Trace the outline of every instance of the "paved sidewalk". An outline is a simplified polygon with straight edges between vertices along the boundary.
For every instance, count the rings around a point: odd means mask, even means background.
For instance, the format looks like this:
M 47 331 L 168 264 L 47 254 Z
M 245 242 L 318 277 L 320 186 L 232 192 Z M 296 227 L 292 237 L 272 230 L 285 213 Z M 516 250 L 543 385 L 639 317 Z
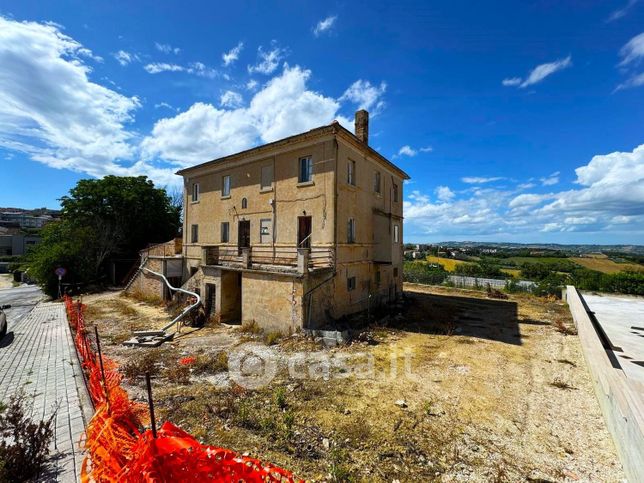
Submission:
M 64 303 L 40 303 L 29 313 L 13 320 L 9 317 L 7 334 L 0 344 L 0 397 L 3 402 L 22 387 L 28 395 L 34 395 L 32 418 L 43 419 L 51 415 L 56 405 L 59 405 L 55 423 L 55 433 L 51 451 L 52 456 L 49 470 L 42 481 L 77 482 L 84 454 L 78 448 L 87 422 L 84 416 L 90 416 L 92 410 L 82 376 L 66 317 Z

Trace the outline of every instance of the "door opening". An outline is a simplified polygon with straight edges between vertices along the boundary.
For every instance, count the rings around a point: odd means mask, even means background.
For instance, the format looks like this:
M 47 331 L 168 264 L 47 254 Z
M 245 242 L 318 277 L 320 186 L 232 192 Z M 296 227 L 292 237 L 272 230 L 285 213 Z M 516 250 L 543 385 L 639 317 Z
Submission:
M 238 255 L 241 255 L 243 248 L 250 248 L 250 220 L 240 220 L 238 224 Z
M 207 317 L 211 317 L 215 313 L 216 307 L 216 284 L 207 283 L 206 286 L 205 309 Z
M 310 248 L 311 246 L 312 220 L 311 216 L 299 216 L 298 219 L 298 248 Z

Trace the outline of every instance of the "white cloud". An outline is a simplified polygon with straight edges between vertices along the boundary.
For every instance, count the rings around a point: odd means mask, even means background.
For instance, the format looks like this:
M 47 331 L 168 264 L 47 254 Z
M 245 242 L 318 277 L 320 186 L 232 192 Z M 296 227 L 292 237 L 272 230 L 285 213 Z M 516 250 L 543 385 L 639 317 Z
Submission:
M 118 61 L 120 65 L 124 66 L 129 64 L 135 61 L 139 61 L 139 58 L 137 54 L 131 53 L 123 50 L 119 50 L 119 51 L 111 55 Z
M 182 72 L 186 70 L 184 67 L 176 64 L 162 63 L 151 63 L 144 66 L 144 68 L 147 72 L 151 74 L 155 74 L 163 72 Z
M 181 49 L 170 45 L 157 42 L 155 42 L 155 46 L 158 51 L 162 52 L 167 54 L 174 53 L 175 55 L 180 53 Z
M 625 16 L 628 12 L 639 0 L 628 0 L 627 4 L 623 7 L 619 9 L 612 12 L 609 16 L 606 21 L 611 22 L 621 18 Z
M 454 198 L 455 194 L 448 186 L 440 186 L 436 188 L 435 192 L 438 199 L 438 200 L 447 202 Z
M 136 97 L 128 97 L 93 82 L 89 78 L 90 69 L 79 57 L 86 48 L 60 31 L 59 27 L 35 22 L 19 22 L 0 17 L 0 63 L 3 72 L 0 78 L 0 146 L 25 153 L 33 159 L 56 168 L 64 168 L 94 175 L 126 173 L 118 161 L 131 159 L 135 152 L 130 142 L 134 136 L 125 128 L 140 103 Z
M 508 205 L 511 208 L 521 208 L 532 207 L 539 204 L 548 199 L 550 199 L 554 196 L 550 194 L 522 194 L 517 196 L 510 201 Z
M 313 32 L 316 37 L 320 36 L 322 33 L 329 32 L 332 28 L 337 20 L 337 16 L 329 16 L 324 19 L 319 21 L 314 28 Z
M 502 85 L 507 86 L 518 86 L 522 83 L 522 79 L 518 77 L 514 77 L 512 78 L 507 78 L 502 80 Z
M 559 183 L 559 179 L 560 173 L 561 172 L 557 171 L 548 176 L 540 178 L 540 180 L 543 186 L 551 186 L 556 184 Z
M 231 109 L 219 109 L 209 104 L 196 103 L 190 109 L 172 118 L 162 119 L 155 124 L 151 135 L 144 139 L 142 145 L 145 158 L 150 159 L 158 157 L 170 161 L 179 166 L 187 166 L 249 148 L 261 142 L 269 142 L 326 124 L 338 117 L 339 103 L 334 99 L 308 89 L 306 84 L 311 75 L 310 71 L 296 66 L 286 66 L 281 74 L 271 80 L 253 96 L 248 106 Z
M 625 66 L 634 62 L 639 62 L 644 55 L 644 32 L 643 32 L 629 40 L 620 50 L 620 56 L 622 59 L 619 64 L 621 66 Z
M 220 106 L 225 107 L 230 107 L 235 108 L 241 106 L 243 102 L 243 97 L 238 93 L 230 90 L 226 90 L 220 97 Z
M 571 56 L 557 60 L 553 62 L 541 64 L 532 69 L 532 70 L 525 79 L 517 77 L 503 79 L 502 84 L 505 86 L 515 86 L 520 88 L 524 88 L 538 83 L 554 73 L 572 65 Z
M 593 224 L 597 222 L 597 218 L 590 216 L 581 216 L 579 217 L 566 217 L 564 221 L 566 225 L 582 225 Z
M 243 42 L 240 41 L 236 46 L 229 51 L 222 54 L 223 66 L 227 66 L 235 62 L 239 57 L 239 55 L 244 46 Z
M 517 187 L 517 189 L 522 190 L 530 189 L 536 186 L 534 183 L 530 182 L 525 182 L 527 183 L 520 183 Z
M 372 115 L 375 115 L 383 109 L 384 105 L 384 101 L 381 99 L 385 92 L 388 85 L 384 81 L 378 86 L 374 86 L 367 80 L 360 79 L 354 82 L 343 94 L 339 100 L 340 102 L 347 100 L 358 105 L 358 109 L 365 109 L 369 111 L 373 110 Z
M 427 147 L 423 147 L 419 148 L 419 151 L 422 152 L 431 152 L 433 151 L 433 147 L 431 146 L 425 146 Z
M 175 108 L 171 105 L 165 102 L 161 102 L 154 105 L 155 108 L 160 108 L 162 107 L 167 108 L 173 110 L 175 110 Z
M 246 84 L 246 89 L 250 91 L 254 91 L 257 87 L 259 83 L 255 80 L 254 79 L 250 79 Z
M 462 177 L 461 181 L 468 184 L 483 184 L 507 179 L 504 177 Z
M 201 77 L 212 78 L 216 77 L 217 73 L 218 72 L 211 68 L 200 62 L 191 63 L 186 71 L 191 74 L 194 74 Z
M 613 224 L 626 224 L 630 223 L 633 219 L 633 216 L 628 216 L 618 215 L 611 218 L 610 223 Z
M 215 70 L 208 67 L 204 64 L 200 62 L 195 62 L 185 66 L 168 63 L 155 63 L 145 64 L 144 69 L 151 74 L 156 74 L 164 72 L 183 72 L 196 75 L 201 77 L 214 78 L 217 73 Z
M 438 234 L 443 237 L 453 236 L 468 240 L 473 237 L 508 238 L 535 241 L 535 233 L 548 233 L 546 240 L 554 241 L 559 236 L 576 232 L 593 233 L 604 232 L 609 239 L 620 234 L 631 239 L 644 238 L 644 143 L 630 152 L 618 152 L 595 156 L 585 165 L 575 169 L 577 188 L 548 193 L 521 193 L 520 188 L 502 189 L 492 187 L 461 191 L 447 200 L 437 195 L 438 202 L 434 203 L 419 190 L 404 202 L 407 236 L 417 238 Z
M 615 91 L 617 91 L 630 88 L 637 87 L 644 85 L 644 72 L 639 74 L 638 74 L 631 77 L 624 82 L 620 84 L 616 87 Z
M 52 25 L 32 22 L 18 22 L 0 17 L 0 65 L 4 66 L 0 80 L 0 148 L 10 153 L 21 152 L 35 160 L 55 168 L 74 170 L 91 176 L 145 174 L 160 184 L 181 184 L 181 179 L 173 174 L 176 168 L 192 165 L 327 124 L 335 119 L 348 123 L 339 113 L 341 105 L 339 100 L 311 90 L 307 85 L 312 73 L 298 66 L 290 67 L 285 64 L 281 73 L 268 81 L 254 94 L 248 103 L 237 107 L 221 107 L 199 102 L 175 116 L 158 120 L 149 134 L 143 136 L 130 125 L 134 113 L 140 106 L 139 98 L 126 96 L 93 82 L 90 78 L 91 68 L 83 62 L 87 57 L 84 47 Z M 148 65 L 151 72 L 178 71 L 207 76 L 208 66 L 195 63 L 186 65 L 157 63 Z M 169 103 L 160 102 L 154 107 L 173 109 Z
M 408 145 L 405 145 L 401 147 L 396 156 L 405 156 L 412 157 L 416 156 L 417 152 L 416 150 L 412 148 Z
M 267 75 L 273 73 L 277 68 L 280 62 L 283 58 L 285 54 L 284 50 L 278 47 L 276 43 L 272 41 L 272 49 L 266 52 L 261 45 L 258 49 L 258 63 L 252 66 L 250 64 L 247 68 L 249 73 L 259 73 Z

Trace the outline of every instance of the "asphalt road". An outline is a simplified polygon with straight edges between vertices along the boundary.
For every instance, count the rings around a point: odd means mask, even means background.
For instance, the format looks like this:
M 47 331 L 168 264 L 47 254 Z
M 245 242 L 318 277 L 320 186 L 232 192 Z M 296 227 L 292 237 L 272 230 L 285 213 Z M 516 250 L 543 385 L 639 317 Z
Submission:
M 0 305 L 10 304 L 12 308 L 5 310 L 7 316 L 8 332 L 10 332 L 15 324 L 33 309 L 37 303 L 45 297 L 39 286 L 33 285 L 24 286 L 4 289 L 0 289 Z

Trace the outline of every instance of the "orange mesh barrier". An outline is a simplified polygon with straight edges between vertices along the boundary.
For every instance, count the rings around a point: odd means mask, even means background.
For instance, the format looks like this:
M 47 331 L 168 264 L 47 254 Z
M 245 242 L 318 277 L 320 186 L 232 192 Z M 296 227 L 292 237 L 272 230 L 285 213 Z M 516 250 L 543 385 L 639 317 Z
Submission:
M 89 394 L 95 407 L 95 413 L 86 429 L 85 447 L 88 453 L 82 466 L 81 477 L 83 483 L 96 482 L 197 482 L 205 481 L 246 482 L 292 482 L 296 481 L 290 472 L 252 458 L 241 456 L 230 450 L 201 444 L 190 435 L 167 421 L 158 429 L 156 439 L 150 430 L 145 430 L 144 426 L 149 424 L 147 407 L 130 400 L 125 390 L 120 386 L 121 378 L 117 364 L 107 357 L 102 356 L 102 365 L 85 326 L 82 303 L 73 303 L 72 298 L 65 296 L 65 303 L 70 325 L 75 332 L 75 345 L 87 378 Z M 195 362 L 186 358 L 185 365 Z

